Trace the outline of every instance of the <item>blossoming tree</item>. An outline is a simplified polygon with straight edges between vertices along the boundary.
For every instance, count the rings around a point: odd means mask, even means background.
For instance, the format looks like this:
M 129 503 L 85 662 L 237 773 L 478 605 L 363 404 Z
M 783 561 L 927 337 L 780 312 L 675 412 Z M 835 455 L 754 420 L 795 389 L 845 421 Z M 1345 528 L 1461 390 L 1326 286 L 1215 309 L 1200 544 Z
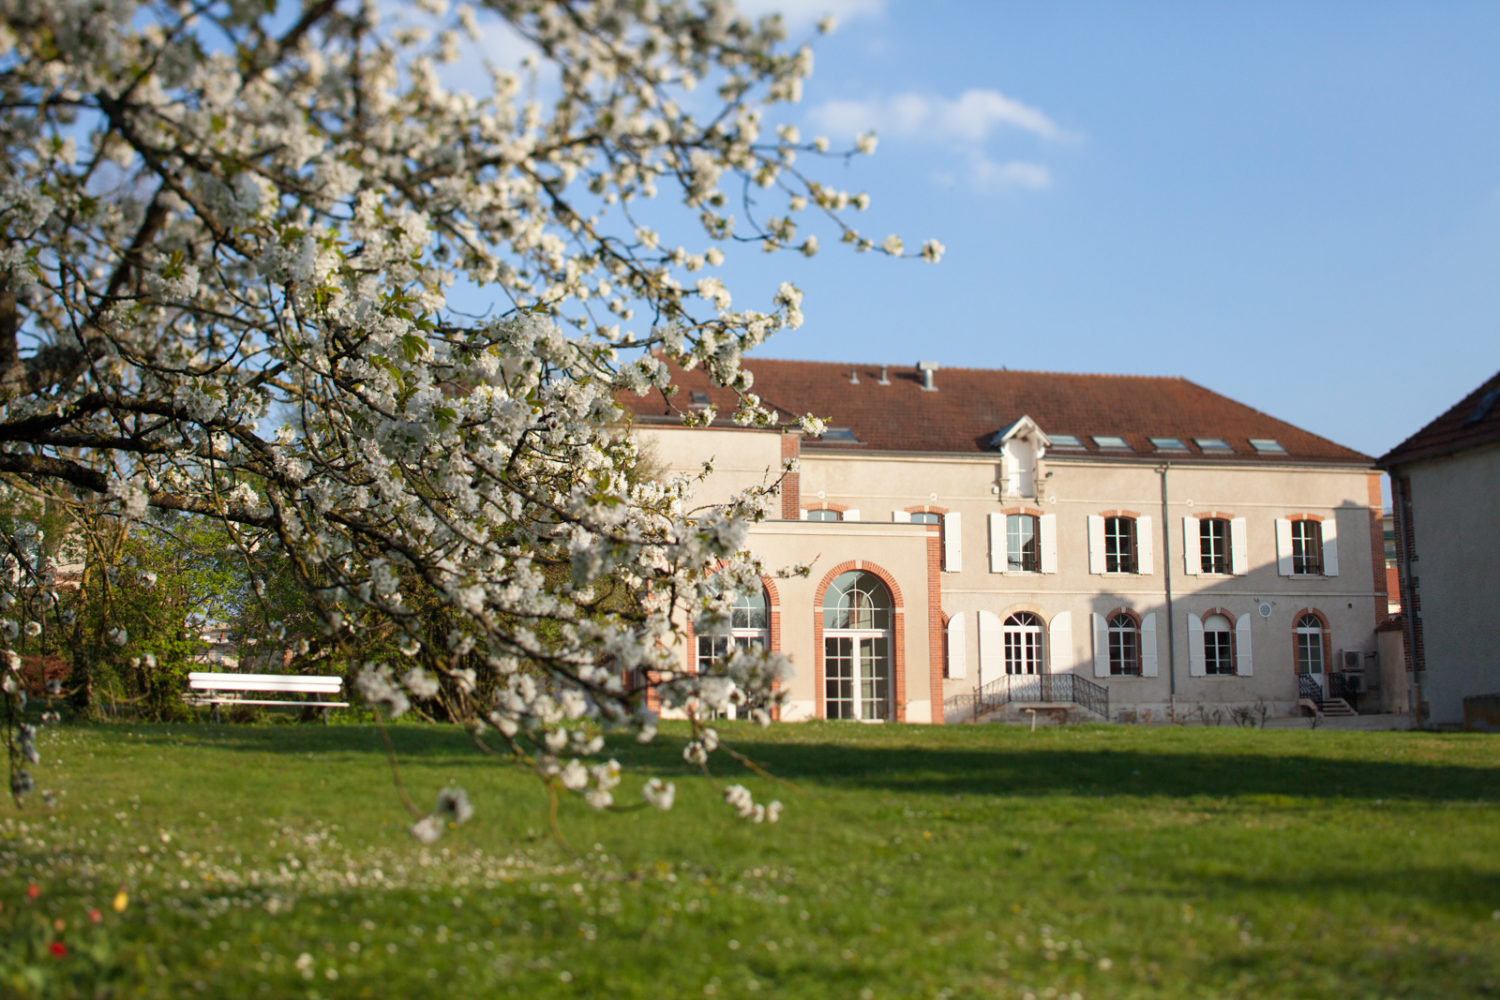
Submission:
M 680 623 L 723 628 L 735 591 L 759 572 L 742 553 L 747 526 L 763 516 L 774 482 L 714 509 L 689 510 L 686 480 L 641 480 L 617 394 L 671 391 L 668 363 L 704 369 L 741 398 L 735 422 L 769 424 L 740 358 L 775 331 L 801 323 L 800 293 L 789 283 L 759 308 L 737 309 L 717 272 L 730 241 L 813 254 L 817 237 L 797 233 L 806 214 L 856 249 L 901 254 L 900 240 L 868 241 L 843 218 L 866 202 L 803 171 L 829 144 L 766 122 L 776 105 L 798 100 L 812 54 L 787 42 L 779 18 L 745 22 L 725 0 L 484 0 L 475 8 L 333 0 L 278 5 L 267 0 L 3 0 L 0 45 L 0 476 L 9 492 L 139 519 L 154 507 L 219 519 L 248 563 L 267 544 L 286 554 L 330 639 L 376 613 L 405 635 L 393 659 L 365 664 L 356 686 L 391 716 L 436 697 L 534 769 L 551 788 L 611 807 L 619 768 L 599 759 L 602 729 L 619 723 L 652 733 L 641 690 L 655 684 L 667 703 L 772 702 L 781 658 L 758 651 L 735 654 L 711 681 L 673 674 Z M 58 580 L 32 533 L 5 532 L 8 635 L 49 626 Z M 484 55 L 502 31 L 531 50 L 530 68 L 490 63 Z M 725 796 L 738 813 L 757 820 L 768 814 L 736 785 Z M 30 742 L 11 764 L 12 790 L 29 788 Z M 453 790 L 432 816 L 464 819 L 471 807 Z M 700 722 L 688 755 L 701 760 L 716 739 Z M 669 806 L 671 785 L 646 783 L 645 801 Z M 436 604 L 449 626 L 440 636 L 427 627 Z M 413 832 L 433 837 L 443 824 L 428 817 Z M 11 719 L 21 695 L 7 674 Z M 691 232 L 680 247 L 657 230 Z

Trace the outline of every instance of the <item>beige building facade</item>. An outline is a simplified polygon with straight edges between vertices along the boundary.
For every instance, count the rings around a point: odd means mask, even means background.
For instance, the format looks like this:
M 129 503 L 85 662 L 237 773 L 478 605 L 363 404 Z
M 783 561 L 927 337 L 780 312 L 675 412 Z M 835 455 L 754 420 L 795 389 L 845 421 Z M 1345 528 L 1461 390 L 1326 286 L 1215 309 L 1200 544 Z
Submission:
M 797 472 L 785 478 L 779 519 L 754 527 L 750 545 L 767 566 L 812 562 L 808 579 L 773 581 L 774 643 L 796 666 L 784 718 L 848 717 L 950 722 L 1028 706 L 1077 706 L 1087 715 L 1118 719 L 1164 718 L 1240 708 L 1283 715 L 1342 695 L 1354 702 L 1368 680 L 1379 684 L 1375 628 L 1385 610 L 1379 481 L 1371 460 L 1180 380 L 926 369 L 916 373 L 802 362 L 751 362 L 757 392 L 787 415 L 810 413 L 828 419 L 829 431 L 819 440 L 774 430 L 688 430 L 649 403 L 634 406 L 637 431 L 660 464 L 689 472 L 711 455 L 715 472 L 703 485 L 700 502 L 720 502 L 735 489 L 776 479 L 784 459 L 797 458 Z M 843 612 L 854 579 L 892 610 L 885 619 Z M 866 703 L 848 709 L 848 684 L 862 685 Z M 689 642 L 685 661 L 711 654 Z M 706 381 L 696 399 L 713 401 Z
M 1500 616 L 1500 532 L 1493 527 L 1500 522 L 1500 377 L 1500 373 L 1379 460 L 1390 473 L 1395 513 L 1405 647 L 1424 723 L 1439 726 L 1466 725 L 1465 701 L 1500 695 L 1500 658 L 1494 636 Z

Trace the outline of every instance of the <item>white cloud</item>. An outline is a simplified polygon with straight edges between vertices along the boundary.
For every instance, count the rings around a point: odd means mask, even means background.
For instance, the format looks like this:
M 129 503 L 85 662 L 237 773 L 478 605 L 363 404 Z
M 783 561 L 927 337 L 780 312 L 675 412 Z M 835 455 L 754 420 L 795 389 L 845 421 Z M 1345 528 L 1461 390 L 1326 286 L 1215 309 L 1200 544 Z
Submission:
M 813 25 L 825 16 L 833 16 L 841 23 L 860 17 L 879 18 L 884 14 L 884 0 L 736 0 L 736 5 L 743 14 L 753 19 L 779 11 L 790 30 L 803 30 Z
M 827 102 L 812 110 L 809 117 L 813 126 L 835 136 L 848 137 L 873 128 L 883 135 L 957 141 L 974 144 L 984 143 L 997 128 L 1014 128 L 1051 142 L 1073 138 L 1041 111 L 994 90 L 971 89 L 952 99 L 936 98 L 913 92 L 875 100 L 836 100 Z
M 970 162 L 969 181 L 972 186 L 983 191 L 1001 191 L 1017 189 L 1042 190 L 1052 187 L 1052 176 L 1050 170 L 1044 165 L 1032 162 L 1012 161 L 1001 163 L 980 155 Z
M 1071 141 L 1078 137 L 1062 128 L 1043 112 L 992 89 L 970 89 L 953 98 L 936 97 L 916 92 L 905 92 L 887 97 L 865 100 L 831 100 L 809 111 L 808 124 L 813 131 L 842 141 L 872 129 L 883 139 L 907 139 L 945 146 L 956 155 L 957 169 L 950 167 L 935 175 L 941 183 L 962 186 L 988 193 L 1018 190 L 1043 190 L 1052 186 L 1053 178 L 1047 165 L 1030 161 L 992 158 L 986 147 L 997 134 L 1020 132 L 1047 143 Z

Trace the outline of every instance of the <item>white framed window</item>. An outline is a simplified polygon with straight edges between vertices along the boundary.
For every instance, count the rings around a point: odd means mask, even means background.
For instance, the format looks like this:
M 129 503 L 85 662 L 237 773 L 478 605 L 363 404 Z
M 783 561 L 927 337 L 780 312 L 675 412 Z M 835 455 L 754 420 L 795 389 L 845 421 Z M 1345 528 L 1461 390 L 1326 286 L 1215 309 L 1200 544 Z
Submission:
M 1006 538 L 1007 572 L 1041 572 L 1041 540 L 1039 518 L 1028 514 L 1012 514 L 1006 516 Z
M 877 721 L 891 718 L 893 601 L 886 585 L 872 573 L 851 570 L 842 574 L 831 583 L 824 597 L 824 638 L 825 714 L 827 718 Z
M 1323 621 L 1319 615 L 1309 612 L 1299 617 L 1294 630 L 1297 662 L 1296 667 L 1298 674 L 1321 676 L 1325 671 L 1325 662 L 1327 639 L 1327 631 Z
M 835 522 L 843 519 L 840 512 L 832 509 L 812 509 L 803 511 L 803 519 L 808 521 L 829 522 Z
M 1136 518 L 1122 516 L 1104 517 L 1105 573 L 1133 573 L 1137 572 L 1136 551 Z
M 1277 518 L 1276 523 L 1278 574 L 1284 576 L 1315 576 L 1336 577 L 1339 571 L 1336 522 L 1332 517 L 1322 520 L 1309 517 Z
M 1140 629 L 1135 617 L 1127 612 L 1119 612 L 1109 617 L 1107 624 L 1109 671 L 1110 676 L 1137 676 L 1141 673 L 1140 652 Z
M 1236 674 L 1233 626 L 1227 617 L 1221 614 L 1210 614 L 1203 619 L 1204 665 L 1204 673 L 1208 676 L 1231 675 Z
M 1088 518 L 1089 570 L 1091 574 L 1150 574 L 1153 570 L 1151 517 L 1112 515 L 1092 515 Z
M 695 669 L 699 674 L 714 673 L 717 664 L 729 655 L 731 649 L 757 646 L 770 649 L 769 614 L 767 597 L 763 588 L 757 588 L 753 593 L 740 593 L 731 611 L 731 632 L 727 635 L 696 635 Z M 726 713 L 728 718 L 737 718 L 736 706 L 731 705 Z
M 1302 519 L 1291 522 L 1291 550 L 1293 575 L 1322 575 L 1322 542 L 1321 523 L 1310 519 Z
M 1207 517 L 1199 520 L 1201 572 L 1205 574 L 1229 575 L 1231 571 L 1230 524 L 1226 518 Z
M 1031 675 L 1043 673 L 1043 625 L 1039 616 L 1031 612 L 1018 612 L 1007 617 L 1003 626 L 1004 657 L 1005 671 L 1007 675 Z

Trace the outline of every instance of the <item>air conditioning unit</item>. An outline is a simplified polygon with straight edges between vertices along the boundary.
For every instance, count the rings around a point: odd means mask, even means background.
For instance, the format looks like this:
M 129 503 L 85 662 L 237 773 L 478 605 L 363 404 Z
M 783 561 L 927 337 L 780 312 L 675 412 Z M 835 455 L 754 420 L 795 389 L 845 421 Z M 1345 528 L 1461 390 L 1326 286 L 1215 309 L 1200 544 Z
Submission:
M 1346 671 L 1357 671 L 1362 669 L 1362 652 L 1358 650 L 1342 650 L 1341 656 L 1342 669 Z

